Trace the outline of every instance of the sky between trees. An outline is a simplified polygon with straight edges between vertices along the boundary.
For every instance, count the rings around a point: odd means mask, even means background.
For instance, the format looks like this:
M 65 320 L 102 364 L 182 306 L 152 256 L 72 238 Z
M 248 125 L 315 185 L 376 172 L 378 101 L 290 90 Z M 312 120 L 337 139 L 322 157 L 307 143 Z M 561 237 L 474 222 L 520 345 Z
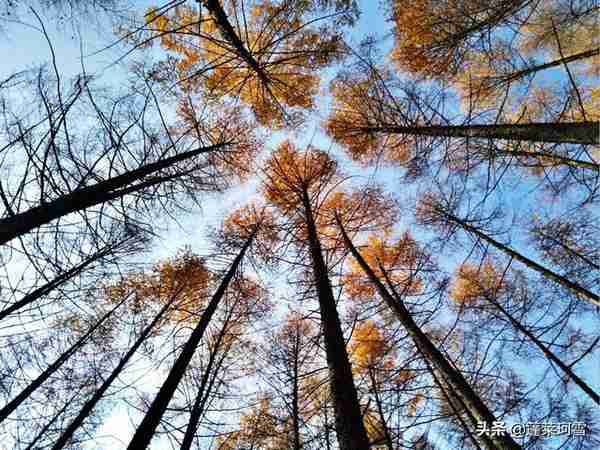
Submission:
M 6 448 L 59 449 L 125 448 L 249 450 L 372 449 L 592 449 L 598 447 L 600 262 L 599 213 L 600 150 L 598 6 L 588 0 L 475 0 L 355 2 L 351 0 L 257 0 L 138 2 L 38 0 L 24 3 L 0 2 L 0 26 L 5 63 L 1 66 L 0 211 L 0 427 Z M 585 433 L 521 436 L 510 432 L 515 423 L 584 423 Z M 501 423 L 508 432 L 480 433 L 481 426 Z

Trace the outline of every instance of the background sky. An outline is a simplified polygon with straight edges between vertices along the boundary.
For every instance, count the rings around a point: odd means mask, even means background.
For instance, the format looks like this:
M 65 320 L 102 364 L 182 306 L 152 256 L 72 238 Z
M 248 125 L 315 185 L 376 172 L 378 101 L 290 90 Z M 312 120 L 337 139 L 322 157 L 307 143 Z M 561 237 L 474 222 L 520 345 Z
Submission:
M 104 49 L 115 41 L 111 24 L 102 17 L 98 17 L 96 22 L 82 22 L 74 26 L 67 22 L 57 26 L 53 20 L 46 19 L 44 10 L 36 8 L 43 21 L 56 57 L 56 64 L 65 80 L 82 72 L 82 62 L 88 73 L 94 74 L 99 84 L 117 87 L 127 80 L 130 57 L 116 63 L 123 54 L 125 48 L 119 45 Z M 202 210 L 180 215 L 177 223 L 168 218 L 157 216 L 155 225 L 159 228 L 159 237 L 154 240 L 151 249 L 144 257 L 145 261 L 153 261 L 172 256 L 185 245 L 201 255 L 210 252 L 205 236 L 207 228 L 218 225 L 224 213 L 244 204 L 248 198 L 256 193 L 258 181 L 254 179 L 221 195 L 204 195 Z M 51 63 L 49 44 L 41 29 L 41 25 L 33 12 L 21 7 L 17 18 L 1 21 L 0 28 L 4 33 L 0 36 L 0 81 L 16 71 L 32 68 L 42 63 Z M 328 99 L 323 95 L 317 99 L 318 110 L 304 127 L 293 135 L 293 139 L 299 146 L 310 143 L 340 157 L 342 168 L 356 177 L 356 182 L 374 179 L 383 183 L 400 195 L 412 195 L 405 186 L 397 183 L 398 173 L 396 169 L 381 169 L 376 172 L 372 169 L 359 168 L 344 158 L 318 128 L 328 110 Z M 133 429 L 126 405 L 117 404 L 98 432 L 99 439 L 89 444 L 89 448 L 118 448 L 127 444 Z M 357 26 L 348 37 L 351 43 L 356 44 L 368 34 L 388 35 L 390 27 L 376 1 L 362 2 L 363 13 Z M 149 392 L 155 391 L 161 384 L 164 374 L 147 370 L 141 363 L 131 375 L 143 377 L 143 382 Z M 518 201 L 527 192 L 527 186 L 513 192 L 505 188 L 507 199 L 512 202 L 517 214 L 527 216 L 529 206 Z M 586 363 L 584 373 L 591 385 L 600 386 L 600 371 L 594 371 L 594 363 Z M 264 155 L 288 135 L 281 132 L 274 134 L 267 143 Z M 451 267 L 465 255 L 447 256 L 442 263 Z M 139 1 L 135 3 L 141 15 L 153 2 Z M 336 70 L 332 69 L 325 73 L 323 87 Z M 285 289 L 282 279 L 273 281 L 276 289 Z M 389 39 L 382 47 L 387 48 L 392 45 Z M 560 209 L 565 205 L 547 205 Z M 160 449 L 164 447 L 159 444 L 152 448 Z M 523 237 L 515 236 L 516 242 Z

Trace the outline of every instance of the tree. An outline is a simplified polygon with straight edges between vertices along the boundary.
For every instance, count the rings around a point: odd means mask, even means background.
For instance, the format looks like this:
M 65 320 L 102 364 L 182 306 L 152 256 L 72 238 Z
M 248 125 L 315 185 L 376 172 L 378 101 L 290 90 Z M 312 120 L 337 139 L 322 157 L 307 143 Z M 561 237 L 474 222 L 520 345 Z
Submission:
M 425 195 L 421 200 L 418 210 L 418 216 L 421 223 L 432 226 L 450 227 L 457 226 L 461 228 L 466 232 L 472 235 L 503 253 L 513 259 L 520 262 L 530 269 L 576 293 L 580 299 L 588 302 L 596 306 L 600 306 L 600 296 L 583 286 L 569 279 L 564 276 L 549 269 L 495 239 L 477 226 L 476 222 L 469 218 L 460 218 L 454 214 L 456 205 L 448 202 L 443 198 L 430 193 Z
M 255 136 L 234 113 L 226 110 L 204 121 L 202 129 L 194 128 L 195 136 L 190 136 L 190 130 L 179 126 L 176 137 L 162 119 L 157 97 L 151 88 L 141 95 L 133 92 L 107 104 L 107 112 L 95 97 L 88 79 L 76 78 L 70 91 L 62 92 L 58 80 L 45 81 L 44 70 L 39 74 L 40 82 L 36 87 L 39 98 L 32 100 L 40 110 L 38 115 L 19 116 L 7 123 L 8 142 L 0 150 L 4 155 L 1 170 L 10 171 L 9 184 L 0 189 L 5 210 L 0 221 L 0 244 L 4 244 L 50 223 L 64 231 L 70 222 L 65 219 L 63 228 L 58 220 L 72 213 L 80 213 L 91 231 L 111 211 L 126 223 L 141 221 L 140 213 L 147 212 L 152 204 L 164 206 L 176 203 L 176 193 L 185 193 L 195 198 L 199 192 L 219 190 L 237 168 L 229 163 L 239 154 L 247 161 L 258 151 Z M 71 122 L 88 117 L 93 123 L 77 137 L 78 126 Z M 150 122 L 152 102 L 156 102 L 155 110 L 161 127 L 155 129 Z M 225 117 L 231 118 L 230 126 L 224 127 Z M 89 134 L 99 133 L 101 138 L 92 139 Z M 104 214 L 91 209 L 97 205 Z M 74 118 L 78 107 L 82 116 Z
M 415 345 L 433 367 L 437 369 L 446 382 L 451 385 L 457 398 L 469 413 L 468 415 L 471 421 L 471 425 L 474 429 L 481 422 L 490 424 L 496 421 L 495 417 L 468 383 L 459 371 L 454 368 L 414 321 L 408 309 L 404 306 L 401 295 L 390 285 L 390 292 L 377 276 L 353 244 L 343 226 L 342 222 L 338 219 L 338 224 L 344 236 L 344 243 L 385 302 L 394 313 L 399 322 L 403 325 L 414 341 Z M 482 436 L 482 444 L 488 449 L 501 448 L 512 448 L 517 449 L 521 448 L 508 434 L 502 434 L 497 436 Z
M 308 247 L 311 274 L 318 300 L 329 375 L 329 384 L 335 410 L 336 432 L 341 450 L 360 449 L 368 449 L 369 442 L 363 422 L 343 334 L 329 275 L 317 226 L 323 204 L 326 200 L 327 190 L 336 183 L 336 164 L 324 152 L 312 149 L 302 153 L 297 150 L 288 142 L 284 142 L 273 155 L 266 165 L 265 174 L 264 194 L 268 201 L 274 204 L 287 219 L 292 227 L 290 232 L 296 235 L 300 246 Z
M 501 0 L 490 2 L 464 0 L 450 0 L 439 3 L 427 0 L 421 0 L 409 5 L 401 0 L 393 0 L 391 8 L 395 26 L 394 30 L 395 44 L 392 54 L 392 60 L 401 68 L 420 75 L 442 77 L 458 73 L 461 69 L 468 53 L 475 51 L 484 51 L 489 50 L 493 30 L 503 24 L 507 24 L 519 15 L 526 16 L 535 3 L 528 0 Z
M 236 274 L 246 253 L 251 246 L 258 233 L 262 223 L 253 223 L 253 227 L 243 243 L 239 248 L 239 252 L 229 267 L 196 325 L 172 367 L 168 375 L 130 442 L 128 448 L 133 449 L 147 448 L 159 423 L 193 356 L 207 328 L 225 293 Z
M 249 5 L 234 1 L 221 2 L 217 0 L 202 2 L 200 9 L 187 6 L 178 6 L 169 12 L 153 8 L 145 15 L 150 37 L 141 42 L 150 42 L 155 37 L 160 38 L 161 46 L 174 54 L 176 58 L 174 80 L 182 84 L 184 91 L 193 91 L 203 84 L 211 95 L 220 98 L 226 96 L 239 97 L 243 103 L 251 107 L 256 118 L 261 125 L 277 128 L 301 121 L 304 110 L 312 110 L 320 78 L 315 70 L 326 66 L 334 60 L 340 47 L 341 34 L 332 27 L 324 25 L 317 28 L 317 23 L 325 24 L 326 17 L 305 20 L 305 16 L 325 8 L 339 10 L 354 2 L 272 1 L 253 2 Z M 173 74 L 164 74 L 165 78 L 173 79 Z M 202 7 L 206 9 L 208 16 L 203 16 Z
M 525 289 L 525 286 L 516 286 L 517 281 L 509 279 L 506 274 L 501 272 L 491 261 L 487 260 L 482 264 L 481 268 L 468 264 L 461 265 L 457 271 L 451 295 L 454 300 L 464 305 L 477 304 L 483 300 L 490 303 L 521 333 L 531 340 L 537 348 L 569 378 L 575 383 L 596 403 L 600 403 L 600 396 L 566 364 L 539 339 L 516 319 L 501 303 L 504 296 L 517 298 L 522 295 L 519 291 Z

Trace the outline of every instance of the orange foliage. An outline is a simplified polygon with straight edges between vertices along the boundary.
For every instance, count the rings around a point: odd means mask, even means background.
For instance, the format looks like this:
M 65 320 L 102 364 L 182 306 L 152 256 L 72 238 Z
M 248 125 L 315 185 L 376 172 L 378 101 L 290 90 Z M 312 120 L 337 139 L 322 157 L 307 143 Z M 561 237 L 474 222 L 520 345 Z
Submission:
M 378 364 L 386 354 L 389 349 L 384 338 L 376 324 L 372 320 L 357 324 L 353 332 L 350 347 L 351 357 L 355 365 L 359 368 L 365 368 L 372 367 Z
M 285 212 L 292 212 L 302 203 L 304 192 L 310 196 L 332 179 L 336 174 L 337 163 L 324 152 L 316 149 L 311 149 L 304 152 L 299 152 L 290 141 L 285 141 L 274 151 L 271 157 L 267 162 L 264 170 L 266 181 L 263 187 L 263 193 L 269 201 Z
M 486 260 L 480 267 L 469 263 L 462 264 L 457 270 L 451 291 L 451 297 L 458 303 L 468 305 L 477 303 L 482 298 L 488 296 L 495 297 L 504 292 L 507 287 L 505 280 L 502 279 L 502 273 L 491 261 Z
M 221 149 L 207 153 L 207 158 L 212 168 L 216 169 L 220 175 L 227 175 L 233 177 L 242 182 L 254 173 L 254 161 L 263 144 L 261 137 L 257 135 L 255 125 L 244 116 L 240 108 L 230 107 L 223 103 L 217 108 L 205 107 L 201 110 L 197 105 L 206 105 L 206 101 L 201 99 L 196 103 L 191 96 L 179 98 L 177 111 L 181 123 L 171 132 L 175 136 L 192 135 L 199 146 L 208 146 L 222 144 L 228 144 Z
M 203 259 L 190 252 L 186 251 L 172 259 L 164 261 L 156 265 L 148 272 L 141 272 L 129 274 L 121 281 L 113 285 L 105 286 L 104 291 L 105 295 L 111 302 L 118 302 L 128 295 L 133 294 L 133 312 L 140 312 L 152 304 L 164 305 L 176 296 L 174 305 L 166 317 L 175 321 L 191 319 L 200 312 L 204 304 L 211 278 L 210 274 L 206 268 Z
M 151 22 L 152 30 L 160 36 L 161 45 L 176 54 L 178 60 L 176 67 L 178 79 L 183 80 L 190 89 L 195 89 L 193 78 L 200 72 L 203 76 L 202 81 L 214 97 L 237 96 L 252 109 L 257 119 L 262 125 L 279 128 L 291 121 L 297 120 L 301 110 L 312 109 L 320 80 L 316 70 L 329 64 L 339 48 L 339 35 L 326 29 L 317 29 L 304 23 L 301 19 L 308 6 L 283 2 L 264 1 L 251 7 L 250 12 L 241 20 L 230 20 L 236 34 L 241 39 L 245 49 L 258 65 L 262 74 L 246 60 L 210 16 L 206 17 L 198 24 L 199 10 L 188 6 L 175 7 L 168 15 L 157 16 L 153 9 L 146 16 Z M 236 2 L 227 2 L 224 7 L 230 18 L 239 18 L 245 13 Z M 292 108 L 293 113 L 284 112 L 284 108 Z M 266 83 L 262 73 L 269 79 Z
M 399 294 L 410 295 L 415 295 L 422 291 L 422 281 L 419 271 L 426 264 L 430 264 L 429 259 L 407 231 L 397 242 L 389 242 L 385 236 L 377 235 L 370 235 L 367 244 L 361 248 L 360 253 L 377 277 L 385 283 L 387 278 L 392 283 Z M 343 278 L 346 288 L 346 292 L 353 300 L 365 300 L 373 297 L 377 294 L 374 287 L 366 276 L 356 260 L 352 260 L 348 271 Z
M 326 131 L 335 141 L 346 149 L 352 159 L 364 165 L 368 165 L 374 162 L 393 164 L 404 164 L 412 158 L 412 145 L 414 138 L 408 135 L 385 133 L 383 129 L 387 126 L 394 126 L 398 112 L 390 105 L 394 103 L 388 96 L 387 90 L 382 84 L 383 80 L 376 79 L 372 76 L 368 77 L 360 73 L 346 73 L 340 75 L 330 84 L 330 90 L 333 97 L 332 111 L 325 124 Z M 385 73 L 380 76 L 386 78 Z
M 489 41 L 485 32 L 494 28 L 521 9 L 527 0 L 474 1 L 470 0 L 416 0 L 407 5 L 404 1 L 395 0 L 393 4 L 393 18 L 395 25 L 395 45 L 390 58 L 402 69 L 420 75 L 443 78 L 459 73 L 462 68 L 467 52 L 478 47 L 488 50 Z

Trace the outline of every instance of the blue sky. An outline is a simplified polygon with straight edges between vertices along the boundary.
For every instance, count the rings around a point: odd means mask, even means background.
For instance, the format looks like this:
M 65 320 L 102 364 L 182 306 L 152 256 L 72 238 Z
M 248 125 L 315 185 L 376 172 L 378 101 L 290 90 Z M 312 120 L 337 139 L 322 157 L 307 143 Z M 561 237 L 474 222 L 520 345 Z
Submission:
M 114 40 L 108 25 L 80 26 L 75 29 L 68 25 L 56 26 L 46 20 L 48 34 L 56 55 L 56 63 L 65 79 L 81 72 L 81 55 L 85 55 L 83 61 L 87 71 L 96 75 L 99 83 L 117 87 L 127 79 L 127 59 L 120 64 L 112 64 L 123 52 L 123 47 L 116 47 L 94 54 Z M 166 218 L 156 217 L 156 224 L 160 229 L 160 237 L 154 241 L 151 251 L 145 258 L 150 261 L 171 256 L 185 245 L 190 245 L 193 250 L 201 254 L 209 251 L 205 233 L 207 227 L 217 225 L 224 213 L 244 203 L 256 191 L 257 181 L 253 180 L 245 185 L 234 188 L 223 195 L 207 196 L 204 200 L 202 210 L 179 218 L 179 225 Z M 44 61 L 50 62 L 50 54 L 48 44 L 34 15 L 28 11 L 22 11 L 19 18 L 22 23 L 6 23 L 2 25 L 6 36 L 0 40 L 0 53 L 2 60 L 0 67 L 0 81 L 15 71 L 31 68 Z M 97 448 L 116 448 L 117 442 L 126 443 L 132 431 L 127 409 L 122 405 L 117 405 L 98 432 L 99 436 L 112 435 L 96 442 Z M 311 142 L 314 146 L 332 150 L 333 154 L 343 158 L 339 151 L 318 128 L 327 111 L 328 99 L 324 97 L 318 99 L 319 108 L 313 119 L 293 137 L 299 144 Z M 349 36 L 354 43 L 367 34 L 384 35 L 390 28 L 376 2 L 363 2 L 364 11 L 357 27 Z M 397 169 L 382 169 L 375 174 L 372 169 L 359 168 L 344 158 L 341 166 L 364 182 L 372 177 L 403 195 L 405 187 L 397 182 L 399 174 Z M 521 216 L 526 216 L 531 205 L 519 202 L 531 186 L 526 184 L 515 190 L 507 189 L 505 199 L 515 207 L 511 210 Z M 600 387 L 600 371 L 594 371 L 594 361 L 585 363 L 583 374 L 588 375 L 588 381 Z M 145 375 L 144 382 L 151 391 L 153 385 L 158 387 L 162 379 L 162 373 L 150 372 Z M 461 254 L 447 255 L 445 261 L 448 267 L 465 257 Z M 267 148 L 272 148 L 285 136 L 281 133 L 276 133 L 267 144 Z M 138 2 L 141 12 L 153 3 L 152 2 Z M 525 237 L 516 235 L 516 242 L 523 241 Z M 557 210 L 564 205 L 554 205 Z

